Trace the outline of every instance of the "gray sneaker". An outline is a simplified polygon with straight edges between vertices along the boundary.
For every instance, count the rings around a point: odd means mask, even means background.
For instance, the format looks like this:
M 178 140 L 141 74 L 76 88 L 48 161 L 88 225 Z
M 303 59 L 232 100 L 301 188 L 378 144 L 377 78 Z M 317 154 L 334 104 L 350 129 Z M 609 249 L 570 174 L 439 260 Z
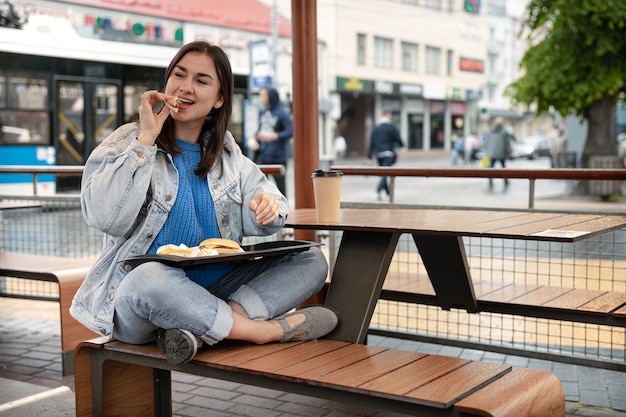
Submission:
M 199 346 L 198 339 L 190 331 L 181 329 L 159 329 L 157 333 L 157 345 L 160 352 L 166 354 L 168 363 L 172 365 L 177 365 L 189 362 L 195 355 Z
M 335 329 L 338 323 L 338 315 L 336 311 L 329 307 L 321 305 L 312 305 L 284 314 L 275 318 L 281 325 L 284 332 L 284 336 L 281 342 L 296 341 L 305 341 L 317 339 L 326 335 Z M 289 324 L 284 318 L 296 314 L 303 314 L 305 318 L 304 322 L 292 329 Z M 302 334 L 305 336 L 295 337 Z

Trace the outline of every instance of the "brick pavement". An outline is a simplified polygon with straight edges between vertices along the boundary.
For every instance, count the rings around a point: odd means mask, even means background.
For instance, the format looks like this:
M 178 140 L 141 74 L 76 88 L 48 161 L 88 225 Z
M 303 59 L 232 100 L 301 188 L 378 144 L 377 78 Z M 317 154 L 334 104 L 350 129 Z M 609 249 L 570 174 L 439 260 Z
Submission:
M 317 417 L 338 417 L 361 416 L 380 417 L 401 415 L 381 412 L 376 410 L 273 390 L 173 372 L 173 405 L 174 415 L 180 417 L 206 416 L 219 417 L 251 416 L 274 417 L 298 416 Z M 73 390 L 74 386 L 73 376 L 62 376 L 61 363 L 60 330 L 55 303 L 7 299 L 3 297 L 0 301 L 0 392 L 7 391 L 14 384 L 51 388 L 66 386 Z M 562 381 L 566 394 L 568 417 L 626 417 L 626 375 L 620 372 L 454 347 L 370 335 L 369 344 L 416 351 L 509 364 L 514 366 L 543 369 L 553 373 Z M 46 400 L 58 407 L 53 415 L 74 415 L 74 399 L 65 395 Z M 0 416 L 45 415 L 39 411 L 43 406 L 41 402 L 5 412 L 0 412 Z M 65 410 L 58 410 L 59 404 L 67 406 Z

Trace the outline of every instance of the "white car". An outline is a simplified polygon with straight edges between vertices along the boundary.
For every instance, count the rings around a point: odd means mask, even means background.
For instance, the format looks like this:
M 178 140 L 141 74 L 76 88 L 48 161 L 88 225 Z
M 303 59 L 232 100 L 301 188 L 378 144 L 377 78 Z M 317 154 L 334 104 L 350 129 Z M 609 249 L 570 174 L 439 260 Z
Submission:
M 530 136 L 512 142 L 512 152 L 511 159 L 526 158 L 531 160 L 540 157 L 551 157 L 551 141 L 543 136 Z

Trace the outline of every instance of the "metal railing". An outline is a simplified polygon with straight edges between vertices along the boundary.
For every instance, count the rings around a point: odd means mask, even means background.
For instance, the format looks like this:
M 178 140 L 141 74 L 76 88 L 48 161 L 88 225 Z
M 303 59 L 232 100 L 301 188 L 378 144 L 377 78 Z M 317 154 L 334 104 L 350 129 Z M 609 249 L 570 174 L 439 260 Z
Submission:
M 80 165 L 54 166 L 42 165 L 0 165 L 0 174 L 23 174 L 30 175 L 32 179 L 33 191 L 34 196 L 38 196 L 38 177 L 41 175 L 53 175 L 76 176 L 82 176 L 84 168 L 84 166 Z M 284 166 L 279 164 L 266 164 L 258 166 L 265 175 L 284 175 L 285 171 Z
M 395 182 L 396 177 L 424 177 L 453 178 L 528 179 L 529 185 L 528 208 L 534 208 L 535 196 L 535 181 L 540 180 L 584 180 L 607 181 L 626 181 L 626 169 L 502 169 L 448 169 L 418 168 L 377 167 L 359 166 L 331 166 L 331 170 L 342 171 L 344 175 L 369 176 L 382 176 L 390 178 L 389 202 L 394 202 L 396 189 Z

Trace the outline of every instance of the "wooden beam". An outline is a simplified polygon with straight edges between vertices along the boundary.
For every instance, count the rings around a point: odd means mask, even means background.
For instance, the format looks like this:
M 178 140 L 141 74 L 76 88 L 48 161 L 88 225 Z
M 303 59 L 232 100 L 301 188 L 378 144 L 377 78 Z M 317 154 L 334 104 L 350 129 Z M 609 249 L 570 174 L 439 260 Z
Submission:
M 295 208 L 314 208 L 315 204 L 311 175 L 312 171 L 319 167 L 318 134 L 318 81 L 317 36 L 316 0 L 292 0 L 292 42 L 293 50 L 292 73 L 293 81 L 294 161 Z M 296 230 L 295 239 L 310 240 L 315 240 L 315 231 Z

